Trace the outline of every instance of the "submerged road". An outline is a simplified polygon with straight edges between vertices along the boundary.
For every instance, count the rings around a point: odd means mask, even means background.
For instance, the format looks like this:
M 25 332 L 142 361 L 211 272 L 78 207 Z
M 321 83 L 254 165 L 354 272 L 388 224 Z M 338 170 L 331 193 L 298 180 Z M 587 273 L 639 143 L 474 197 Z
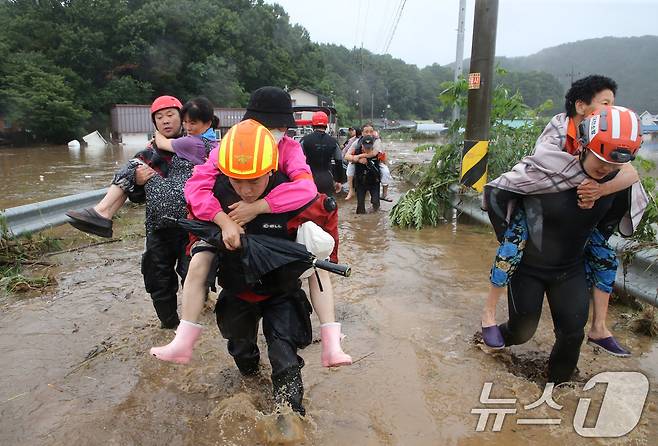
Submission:
M 541 376 L 554 338 L 547 308 L 534 338 L 528 344 L 496 353 L 486 352 L 477 340 L 480 308 L 486 291 L 488 270 L 496 243 L 489 229 L 456 219 L 434 228 L 410 232 L 390 227 L 386 213 L 393 204 L 384 203 L 382 212 L 360 216 L 354 215 L 355 201 L 345 204 L 340 200 L 341 262 L 352 265 L 352 278 L 333 278 L 337 299 L 337 315 L 345 333 L 344 348 L 357 362 L 352 366 L 329 370 L 320 366 L 320 347 L 317 342 L 303 350 L 307 416 L 292 444 L 325 445 L 375 445 L 576 444 L 654 444 L 657 433 L 658 348 L 653 340 L 632 333 L 632 309 L 618 306 L 611 309 L 610 326 L 620 340 L 634 351 L 630 359 L 613 358 L 583 345 L 576 382 L 553 391 L 553 398 L 562 408 L 558 411 L 545 404 L 535 409 L 523 408 L 539 399 L 544 389 Z M 260 377 L 243 380 L 226 351 L 225 341 L 220 337 L 211 310 L 202 315 L 206 327 L 191 364 L 183 367 L 159 362 L 148 355 L 148 348 L 171 340 L 172 332 L 159 329 L 149 297 L 144 290 L 139 265 L 144 240 L 137 235 L 118 242 L 54 256 L 58 285 L 44 294 L 2 298 L 0 318 L 0 445 L 162 445 L 245 445 L 282 443 L 284 438 L 276 435 L 276 421 L 266 415 L 272 411 L 267 357 L 262 353 L 264 369 Z M 647 377 L 651 386 L 639 425 L 621 439 L 587 439 L 576 434 L 572 421 L 581 396 L 593 399 L 588 422 L 594 425 L 605 386 L 585 392 L 582 385 L 591 377 L 605 371 L 638 371 Z M 477 432 L 478 416 L 471 409 L 489 407 L 479 402 L 484 383 L 492 383 L 491 397 L 516 400 L 503 406 L 517 411 L 506 416 L 499 432 L 492 432 L 493 417 L 482 432 Z M 143 208 L 130 208 L 117 220 L 115 232 L 119 236 L 142 231 L 139 221 Z M 521 425 L 517 420 L 530 418 L 561 419 L 556 425 Z M 76 235 L 72 228 L 59 228 L 55 234 L 65 237 Z M 501 302 L 498 319 L 503 321 L 507 307 Z M 314 331 L 319 339 L 319 323 L 313 318 Z

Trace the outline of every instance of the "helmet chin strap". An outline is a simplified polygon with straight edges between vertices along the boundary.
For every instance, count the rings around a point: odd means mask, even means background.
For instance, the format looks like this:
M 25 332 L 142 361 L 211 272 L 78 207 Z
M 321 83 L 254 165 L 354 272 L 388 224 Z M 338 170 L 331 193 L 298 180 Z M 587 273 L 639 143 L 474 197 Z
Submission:
M 583 148 L 579 157 L 579 162 L 582 169 L 586 176 L 590 178 L 599 183 L 603 183 L 608 181 L 614 177 L 618 171 L 613 171 L 604 177 L 599 179 L 594 177 L 589 174 L 585 168 L 584 163 L 586 156 L 597 156 L 593 154 L 588 155 L 585 153 L 591 151 L 587 148 Z
M 579 161 L 581 168 L 587 177 L 588 177 L 598 182 L 600 182 L 600 180 L 594 177 L 592 177 L 586 169 L 584 163 L 586 155 L 587 156 L 594 156 L 593 154 L 587 155 L 587 152 L 589 152 L 589 149 L 583 147 L 583 149 L 582 149 L 579 157 Z

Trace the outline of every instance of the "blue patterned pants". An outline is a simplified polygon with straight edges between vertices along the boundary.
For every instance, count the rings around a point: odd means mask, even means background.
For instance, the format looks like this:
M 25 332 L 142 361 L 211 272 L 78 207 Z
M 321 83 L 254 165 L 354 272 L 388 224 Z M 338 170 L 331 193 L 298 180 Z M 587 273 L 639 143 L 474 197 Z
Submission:
M 517 209 L 514 213 L 504 235 L 503 241 L 497 250 L 495 260 L 490 273 L 490 282 L 497 287 L 504 287 L 508 285 L 510 278 L 516 270 L 522 258 L 523 250 L 528 239 L 528 227 L 524 209 Z M 599 230 L 595 229 L 592 233 L 585 247 L 585 269 L 589 288 L 593 286 L 607 293 L 612 292 L 618 265 L 616 254 Z

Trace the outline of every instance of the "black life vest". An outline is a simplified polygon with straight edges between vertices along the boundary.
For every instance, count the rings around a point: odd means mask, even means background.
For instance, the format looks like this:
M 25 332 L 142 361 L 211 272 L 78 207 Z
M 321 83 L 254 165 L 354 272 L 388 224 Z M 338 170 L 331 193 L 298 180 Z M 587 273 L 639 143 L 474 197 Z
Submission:
M 381 174 L 379 166 L 379 160 L 377 156 L 372 158 L 367 158 L 367 163 L 363 164 L 356 162 L 354 163 L 355 169 L 355 179 L 353 179 L 361 184 L 371 185 L 381 182 Z M 360 142 L 358 142 L 353 155 L 358 155 L 364 152 Z
M 321 131 L 316 131 L 304 137 L 301 141 L 301 145 L 306 158 L 307 163 L 311 169 L 312 175 L 319 192 L 331 196 L 335 195 L 334 182 L 342 182 L 346 181 L 340 156 L 339 155 L 338 143 L 333 137 Z
M 306 157 L 307 162 L 313 173 L 322 171 L 331 172 L 335 163 L 335 155 L 338 144 L 334 138 L 324 132 L 319 131 L 316 131 L 304 137 L 301 142 L 302 148 Z
M 289 292 L 297 289 L 302 285 L 297 275 L 291 274 L 287 268 L 281 268 L 262 277 L 259 283 L 254 286 L 250 286 L 246 283 L 244 269 L 241 260 L 241 251 L 218 251 L 219 265 L 217 277 L 220 286 L 230 292 L 237 294 L 244 292 L 251 292 L 264 296 L 270 296 Z M 292 212 L 261 214 L 245 225 L 245 234 L 260 234 L 292 240 L 295 238 L 288 232 L 288 221 L 305 210 L 314 200 L 307 205 Z M 242 200 L 231 185 L 228 177 L 224 175 L 219 175 L 212 190 L 224 210 L 228 210 L 230 205 Z M 277 172 L 272 176 L 262 197 L 266 196 L 274 187 L 290 181 L 284 174 Z

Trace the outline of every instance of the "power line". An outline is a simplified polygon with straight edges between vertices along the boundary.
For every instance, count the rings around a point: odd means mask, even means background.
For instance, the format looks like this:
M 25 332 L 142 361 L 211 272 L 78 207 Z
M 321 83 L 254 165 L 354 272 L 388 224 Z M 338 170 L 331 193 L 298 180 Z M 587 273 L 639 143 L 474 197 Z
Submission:
M 384 54 L 388 53 L 389 48 L 392 41 L 394 37 L 396 31 L 405 6 L 406 4 L 406 0 L 404 0 L 401 7 L 398 15 L 393 29 L 390 37 L 385 49 Z
M 361 1 L 359 7 L 359 11 L 360 11 L 359 15 L 358 26 L 358 32 L 360 33 L 360 37 L 357 42 L 360 41 L 360 46 L 362 50 L 364 46 L 364 42 L 366 35 L 366 27 L 368 19 L 368 10 L 370 7 L 370 0 L 368 0 L 365 9 L 361 15 Z
M 356 22 L 355 27 L 354 39 L 354 43 L 353 47 L 356 48 L 359 40 L 358 38 L 360 30 L 361 13 L 361 0 L 357 0 L 358 4 L 358 10 Z
M 362 45 L 363 47 L 363 43 L 366 39 L 366 32 L 368 21 L 368 17 L 370 6 L 370 0 L 367 0 L 366 7 L 363 16 L 362 37 Z
M 377 41 L 377 48 L 382 48 L 383 50 L 386 41 L 386 37 L 388 32 L 389 27 L 387 23 L 389 21 L 383 18 L 380 22 L 380 25 L 377 36 L 381 36 L 382 40 L 381 42 Z M 392 5 L 394 4 L 395 0 L 387 0 L 384 8 L 380 9 L 383 13 L 382 17 L 386 18 L 393 17 L 390 10 Z
M 400 0 L 394 10 L 393 14 L 389 15 L 390 19 L 387 24 L 382 47 L 382 53 L 385 54 L 385 48 L 393 29 L 396 18 L 402 6 L 404 0 Z

